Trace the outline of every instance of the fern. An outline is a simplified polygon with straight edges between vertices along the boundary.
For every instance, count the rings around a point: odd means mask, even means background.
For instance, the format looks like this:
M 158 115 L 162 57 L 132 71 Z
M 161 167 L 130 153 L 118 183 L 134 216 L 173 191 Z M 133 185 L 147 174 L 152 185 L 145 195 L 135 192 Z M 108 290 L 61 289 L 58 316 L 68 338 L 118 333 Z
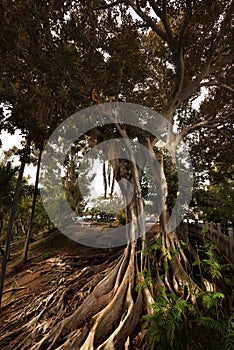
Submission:
M 171 347 L 173 346 L 174 341 L 175 337 L 175 333 L 177 325 L 176 321 L 173 317 L 172 315 L 169 315 L 167 319 L 166 326 L 166 333 L 168 341 Z
M 212 309 L 211 308 L 217 305 L 220 300 L 225 298 L 224 294 L 223 294 L 219 292 L 211 293 L 213 292 L 203 292 L 198 295 L 201 297 L 203 305 L 208 309 Z
M 201 316 L 198 322 L 198 324 L 200 327 L 204 327 L 206 330 L 211 331 L 217 332 L 220 334 L 224 334 L 226 327 L 226 325 L 222 322 L 218 321 L 211 317 L 205 316 Z
M 197 303 L 192 304 L 185 299 L 179 298 L 175 293 L 168 293 L 165 286 L 161 291 L 161 297 L 155 297 L 155 302 L 151 305 L 153 313 L 143 317 L 144 322 L 143 327 L 146 332 L 146 338 L 151 349 L 184 350 L 197 350 L 202 348 L 213 350 L 234 350 L 234 314 L 231 318 L 227 319 L 228 311 L 224 309 L 226 304 L 222 302 L 225 296 L 222 292 L 211 292 L 204 290 L 198 294 Z M 205 276 L 208 280 L 212 279 L 216 283 L 219 291 L 222 283 L 223 273 L 229 267 L 228 277 L 230 274 L 230 266 L 222 264 L 219 259 L 216 252 L 217 250 L 216 246 L 205 240 L 204 245 L 198 249 L 199 254 L 204 258 L 193 263 L 193 266 L 199 266 L 199 272 L 202 281 L 204 271 L 209 275 Z M 168 260 L 172 259 L 173 255 L 176 251 L 166 249 L 162 247 L 161 239 L 157 239 L 152 245 L 148 246 L 148 252 L 152 255 L 159 249 L 167 259 L 165 259 L 162 268 L 164 272 L 169 268 Z M 153 283 L 153 272 L 145 270 L 141 275 L 145 278 L 139 281 L 138 289 L 144 288 L 149 283 Z M 181 244 L 186 247 L 188 242 Z M 201 289 L 205 286 L 201 283 Z M 186 299 L 186 292 L 184 297 Z
M 212 278 L 216 278 L 218 279 L 222 277 L 222 273 L 221 272 L 224 267 L 217 262 L 214 258 L 212 259 L 203 259 L 202 262 L 204 266 L 205 270 L 211 274 Z
M 149 247 L 149 251 L 150 251 L 156 250 L 154 251 L 159 250 L 162 248 L 162 238 L 157 238 Z
M 156 299 L 156 301 L 151 306 L 154 312 L 153 315 L 148 315 L 144 317 L 145 322 L 144 324 L 144 328 L 147 329 L 147 337 L 150 341 L 151 346 L 159 345 L 159 348 L 166 349 L 182 349 L 184 345 L 180 343 L 176 337 L 179 329 L 184 328 L 183 319 L 182 317 L 186 312 L 188 308 L 188 304 L 186 300 L 180 299 L 174 294 L 170 294 L 168 293 Z
M 163 313 L 155 313 L 157 314 L 147 315 L 143 316 L 144 323 L 143 324 L 143 329 L 147 329 L 146 336 L 146 337 L 150 344 L 152 348 L 157 344 L 160 344 L 165 341 L 163 340 L 164 334 L 164 330 L 162 326 L 163 322 Z
M 223 346 L 223 350 L 233 350 L 234 348 L 234 333 L 226 335 L 223 338 L 222 344 Z
M 234 312 L 231 317 L 228 319 L 228 323 L 226 333 L 224 336 L 222 340 L 223 350 L 233 350 L 234 348 Z

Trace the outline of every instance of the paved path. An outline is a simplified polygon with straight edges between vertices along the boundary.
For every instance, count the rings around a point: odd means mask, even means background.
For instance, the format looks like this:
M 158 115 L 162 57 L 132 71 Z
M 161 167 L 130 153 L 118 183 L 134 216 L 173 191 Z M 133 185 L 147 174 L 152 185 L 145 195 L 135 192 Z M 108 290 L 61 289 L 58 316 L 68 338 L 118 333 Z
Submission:
M 126 226 L 123 226 L 107 228 L 97 225 L 91 225 L 87 222 L 83 221 L 80 221 L 72 225 L 67 226 L 64 232 L 68 237 L 79 243 L 87 246 L 103 248 L 110 248 L 114 247 L 123 246 L 127 244 L 126 233 Z M 147 230 L 154 224 L 150 223 L 146 224 Z

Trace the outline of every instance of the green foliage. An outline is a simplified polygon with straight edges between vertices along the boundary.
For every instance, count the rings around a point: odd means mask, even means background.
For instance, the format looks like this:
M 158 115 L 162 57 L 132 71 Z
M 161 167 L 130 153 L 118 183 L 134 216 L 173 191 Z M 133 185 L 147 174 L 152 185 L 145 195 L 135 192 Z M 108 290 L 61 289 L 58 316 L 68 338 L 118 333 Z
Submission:
M 18 169 L 17 167 L 12 167 L 11 163 L 7 162 L 0 165 L 0 220 L 1 235 L 5 234 L 7 226 L 7 222 L 12 203 L 13 194 L 16 181 L 16 173 Z M 17 235 L 24 237 L 27 231 L 31 212 L 31 208 L 32 204 L 34 187 L 27 183 L 25 178 L 22 183 L 16 217 L 16 221 L 14 226 L 16 231 Z M 38 196 L 37 199 L 34 220 L 33 230 L 33 234 L 34 234 L 47 228 L 51 228 L 51 224 L 47 214 L 45 210 L 40 196 Z
M 190 307 L 187 301 L 182 299 L 178 299 L 175 295 L 168 294 L 168 295 L 157 298 L 154 304 L 152 304 L 153 314 L 151 314 L 144 316 L 144 323 L 143 327 L 147 330 L 147 338 L 151 346 L 152 347 L 156 346 L 160 349 L 182 349 L 181 338 L 178 337 L 178 330 L 180 333 L 183 328 L 182 317 Z
M 44 261 L 45 260 L 51 256 L 51 251 L 47 250 L 45 250 L 41 255 L 41 257 Z
M 145 269 L 144 271 L 138 274 L 138 277 L 140 281 L 137 284 L 135 290 L 138 291 L 139 291 L 149 286 L 152 281 L 151 274 L 151 272 L 149 270 Z
M 203 348 L 215 350 L 220 349 L 232 349 L 234 328 L 233 316 L 224 308 L 225 302 L 225 294 L 219 291 L 207 291 L 203 285 L 201 285 L 201 290 L 197 295 L 195 304 L 190 303 L 187 299 L 178 296 L 174 294 L 169 293 L 165 288 L 161 290 L 161 295 L 155 297 L 155 301 L 151 306 L 153 312 L 142 317 L 144 321 L 143 327 L 146 332 L 146 340 L 150 348 L 178 350 L 184 349 L 189 350 L 197 350 Z M 204 258 L 195 262 L 194 266 L 200 265 L 200 272 L 205 274 L 213 280 L 218 281 L 222 280 L 223 272 L 228 270 L 229 266 L 220 262 L 216 252 L 216 246 L 207 241 L 205 241 L 203 246 L 199 247 L 199 252 Z M 142 280 L 139 285 L 138 290 L 150 284 L 154 286 L 154 280 L 152 275 L 152 271 L 145 271 L 144 274 L 146 281 Z M 160 239 L 154 243 L 156 250 L 161 249 L 160 244 Z M 145 250 L 149 253 L 154 250 L 148 246 Z
M 222 341 L 223 349 L 226 350 L 230 350 L 234 349 L 234 313 L 228 320 L 227 327 L 225 329 L 225 334 L 223 338 L 223 343 Z
M 233 210 L 234 202 L 234 191 L 233 180 L 224 178 L 223 181 L 217 184 L 211 184 L 205 188 L 199 188 L 194 191 L 194 196 L 196 200 L 196 210 L 203 212 L 202 216 L 205 220 L 216 222 L 220 222 L 225 225 L 230 221 L 234 222 Z
M 210 292 L 201 292 L 198 297 L 201 297 L 202 301 L 203 304 L 206 309 L 210 309 L 218 305 L 219 302 L 220 304 L 220 300 L 225 298 L 224 294 L 219 292 L 214 292 L 216 293 Z
M 156 251 L 161 249 L 162 247 L 162 239 L 163 238 L 159 237 L 155 239 L 153 243 L 149 245 L 148 250 L 151 251 Z
M 217 282 L 223 278 L 223 274 L 227 272 L 230 268 L 229 264 L 225 264 L 221 262 L 219 257 L 217 254 L 217 247 L 214 243 L 213 245 L 209 240 L 204 240 L 204 245 L 200 246 L 199 249 L 200 255 L 202 255 L 202 259 L 197 261 L 193 262 L 193 266 L 199 266 L 202 270 L 204 274 L 205 275 L 212 279 L 212 280 Z M 201 278 L 202 280 L 202 276 L 200 276 Z
M 18 170 L 18 167 L 13 167 L 11 162 L 4 162 L 0 164 L 0 221 L 1 237 L 2 239 L 6 231 L 9 214 L 12 204 L 13 197 L 16 180 L 16 174 Z M 31 211 L 32 201 L 34 188 L 27 183 L 26 179 L 24 179 L 21 186 L 19 202 L 17 210 L 16 221 L 14 226 L 17 234 L 22 237 L 26 234 L 28 227 Z M 40 196 L 38 196 L 36 204 L 35 214 L 34 221 L 33 230 L 33 234 L 34 234 L 47 228 L 51 227 L 50 221 L 42 203 Z
M 150 257 L 154 257 L 156 252 L 159 251 L 161 251 L 162 247 L 162 238 L 160 237 L 156 237 L 158 238 L 154 238 L 153 242 L 149 242 L 148 240 L 143 240 L 144 244 L 144 249 L 139 251 L 138 253 L 142 252 L 146 255 L 150 255 Z
M 84 170 L 79 168 L 82 161 L 83 155 L 81 157 L 82 143 L 77 142 L 75 146 L 71 147 L 70 151 L 68 153 L 64 162 L 64 167 L 65 175 L 63 178 L 63 182 L 65 194 L 69 205 L 76 214 L 77 215 L 82 215 L 85 207 L 85 203 L 80 189 L 79 178 L 86 178 L 86 185 L 84 189 L 84 181 L 82 182 L 83 194 L 85 191 L 88 195 L 89 190 L 88 185 L 91 180 L 91 176 L 88 176 L 88 165 L 86 171 L 82 171 Z
M 152 303 L 153 314 L 148 314 L 143 317 L 144 322 L 143 327 L 146 331 L 146 339 L 152 348 L 178 350 L 184 349 L 193 350 L 202 348 L 217 349 L 232 349 L 233 339 L 234 334 L 233 327 L 233 316 L 228 318 L 218 319 L 214 311 L 214 317 L 208 316 L 211 309 L 216 310 L 215 308 L 220 298 L 225 298 L 222 293 L 207 294 L 204 291 L 203 298 L 205 304 L 202 312 L 196 305 L 190 304 L 186 299 L 180 299 L 176 296 L 168 293 L 164 296 L 158 297 L 153 305 Z
M 201 266 L 203 267 L 205 272 L 209 274 L 212 278 L 213 280 L 217 280 L 222 278 L 222 273 L 226 271 L 227 270 L 229 266 L 226 264 L 221 264 L 218 257 L 217 252 L 217 246 L 206 239 L 204 242 L 204 247 L 199 248 L 204 251 L 205 255 L 201 262 Z
M 106 200 L 103 199 L 99 201 L 100 206 L 96 206 L 87 211 L 93 217 L 91 218 L 95 220 L 98 222 L 109 222 L 115 220 L 115 210 L 113 206 L 112 208 L 112 203 L 107 200 Z M 102 200 L 107 203 L 101 203 Z M 98 204 L 97 201 L 96 204 Z
M 171 250 L 170 252 L 167 248 L 163 247 L 162 246 L 162 251 L 166 258 L 170 260 L 172 259 Z
M 10 204 L 14 190 L 14 187 L 16 183 L 16 174 L 18 170 L 18 167 L 14 167 L 12 163 L 9 161 L 5 162 L 1 162 L 0 165 L 0 198 L 1 206 L 5 205 Z
M 208 331 L 210 332 L 211 331 L 216 332 L 220 334 L 222 334 L 226 331 L 225 330 L 226 325 L 225 325 L 219 321 L 216 320 L 210 317 L 206 316 L 202 316 L 199 318 L 198 325 L 198 326 L 203 327 Z
M 22 190 L 21 193 L 19 204 L 17 209 L 17 213 L 15 225 L 17 228 L 18 233 L 22 236 L 25 236 L 28 229 L 31 211 L 33 196 L 33 188 L 30 192 L 25 192 L 29 186 L 25 183 L 23 187 L 24 191 L 24 195 L 22 195 Z M 43 205 L 40 195 L 38 195 L 36 203 L 33 223 L 32 236 L 35 236 L 39 232 L 44 230 L 48 228 L 52 228 L 53 227 Z
M 222 277 L 221 270 L 222 272 L 223 267 L 217 261 L 210 259 L 203 259 L 202 261 L 205 271 L 209 272 L 211 275 L 213 279 L 217 279 Z
M 116 215 L 117 221 L 118 219 L 119 224 L 124 225 L 126 224 L 126 212 L 123 208 L 122 210 L 118 211 Z
M 208 231 L 208 227 L 204 226 L 202 228 L 202 233 L 205 235 Z
M 14 167 L 10 161 L 6 161 L 5 163 L 4 161 L 0 163 L 0 229 L 1 237 L 4 230 L 9 213 L 9 211 L 12 205 L 13 196 L 16 183 L 16 174 L 18 170 L 18 167 Z

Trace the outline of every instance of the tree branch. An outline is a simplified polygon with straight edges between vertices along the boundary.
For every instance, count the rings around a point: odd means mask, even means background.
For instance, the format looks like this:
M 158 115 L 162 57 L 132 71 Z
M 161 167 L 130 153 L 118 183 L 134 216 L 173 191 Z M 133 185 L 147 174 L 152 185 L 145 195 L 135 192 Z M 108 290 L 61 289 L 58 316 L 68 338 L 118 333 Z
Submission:
M 170 38 L 169 38 L 167 33 L 160 29 L 158 25 L 154 22 L 154 20 L 150 17 L 143 11 L 142 10 L 139 5 L 135 4 L 133 0 L 130 0 L 128 3 L 138 16 L 146 22 L 155 32 L 161 38 L 168 43 L 170 43 Z
M 210 55 L 206 66 L 202 72 L 198 75 L 197 79 L 189 84 L 182 90 L 180 95 L 179 98 L 178 104 L 180 104 L 187 100 L 187 98 L 193 94 L 196 90 L 203 86 L 202 80 L 204 80 L 206 76 L 214 72 L 218 69 L 227 64 L 233 57 L 233 52 L 230 52 L 229 54 L 225 56 L 221 55 L 223 59 L 219 58 L 221 59 L 216 64 L 212 66 L 212 63 L 213 55 Z M 223 83 L 223 89 L 225 85 Z
M 220 83 L 216 81 L 210 81 L 212 82 L 208 82 L 200 83 L 200 86 L 210 86 L 219 87 L 228 91 L 234 93 L 234 89 L 231 87 L 225 84 Z
M 226 14 L 222 22 L 220 31 L 217 34 L 216 38 L 212 38 L 211 46 L 207 55 L 207 60 L 204 68 L 198 75 L 195 80 L 190 82 L 186 87 L 182 89 L 183 68 L 183 52 L 179 51 L 179 49 L 183 51 L 183 41 L 184 35 L 188 26 L 190 15 L 191 17 L 191 1 L 187 0 L 186 2 L 187 6 L 187 9 L 184 23 L 181 28 L 178 43 L 178 54 L 172 52 L 175 58 L 180 52 L 181 58 L 177 57 L 178 63 L 176 64 L 177 68 L 176 80 L 178 85 L 175 89 L 168 101 L 166 108 L 166 116 L 170 121 L 176 109 L 180 105 L 185 101 L 196 91 L 202 86 L 201 82 L 204 78 L 210 74 L 215 73 L 219 69 L 227 64 L 233 57 L 233 48 L 226 54 L 221 53 L 214 63 L 214 56 L 220 40 L 222 40 L 222 36 L 221 33 L 230 16 L 231 11 L 233 6 L 233 2 L 226 11 Z M 224 83 L 222 87 L 232 92 L 233 92 L 232 88 L 227 87 Z
M 152 7 L 152 8 L 156 15 L 157 16 L 160 18 L 163 24 L 169 39 L 170 39 L 171 44 L 173 43 L 174 39 L 172 30 L 168 19 L 167 12 L 167 1 L 165 0 L 163 0 L 162 9 L 163 10 L 160 10 L 155 0 L 149 0 L 149 2 Z
M 143 11 L 142 10 L 139 5 L 139 1 L 134 2 L 134 0 L 117 0 L 112 3 L 98 6 L 96 7 L 94 7 L 90 6 L 95 10 L 100 10 L 109 9 L 117 5 L 122 3 L 123 4 L 128 5 L 135 11 L 138 16 L 148 24 L 148 26 L 152 28 L 161 38 L 167 42 L 171 41 L 170 40 L 167 34 L 167 33 L 160 29 L 154 21 Z
M 191 1 L 189 0 L 186 1 L 186 11 L 184 15 L 184 18 L 177 40 L 174 39 L 173 36 L 166 12 L 167 10 L 166 6 L 167 2 L 163 0 L 163 8 L 162 19 L 168 35 L 172 38 L 170 47 L 173 57 L 174 57 L 176 73 L 173 92 L 171 94 L 168 99 L 168 102 L 166 107 L 167 113 L 166 113 L 169 120 L 171 119 L 173 114 L 175 110 L 181 103 L 179 98 L 183 88 L 184 82 L 185 69 L 184 56 L 184 40 L 191 16 L 192 12 L 191 11 Z
M 234 1 L 231 1 L 231 3 L 227 4 L 225 9 L 224 10 L 225 14 L 220 25 L 220 29 L 217 33 L 216 38 L 213 39 L 212 44 L 215 50 L 216 49 L 217 49 L 219 42 L 223 40 L 224 38 L 223 31 L 225 31 L 229 23 L 232 23 L 232 17 L 234 9 Z M 231 28 L 230 29 L 231 31 Z
M 191 1 L 192 0 L 186 0 L 186 11 L 184 16 L 184 20 L 181 26 L 179 34 L 179 38 L 182 39 L 185 35 L 186 37 L 186 33 L 188 28 L 189 22 L 192 16 Z
M 185 69 L 183 51 L 183 46 L 182 41 L 178 46 L 177 51 L 173 52 L 174 58 L 175 56 L 176 72 L 174 88 L 174 89 L 170 97 L 169 98 L 167 107 L 169 111 L 171 109 L 169 108 L 174 106 L 176 108 L 179 101 L 179 97 L 183 87 L 184 81 L 184 77 Z
M 200 129 L 202 127 L 207 127 L 214 128 L 215 126 L 211 124 L 208 124 L 212 121 L 210 119 L 206 119 L 208 120 L 201 121 L 195 124 L 183 129 L 179 134 L 178 134 L 181 139 L 182 139 L 188 135 L 189 134 L 196 130 Z
M 219 55 L 219 57 L 217 61 L 212 65 L 211 65 L 208 73 L 210 74 L 213 73 L 219 69 L 224 66 L 228 63 L 233 60 L 234 49 L 232 48 L 225 56 L 223 53 Z
M 172 30 L 167 14 L 167 1 L 165 0 L 163 0 L 162 7 L 162 19 L 165 29 L 172 41 L 174 40 L 174 38 Z
M 116 0 L 118 1 L 114 1 L 113 3 L 102 5 L 96 7 L 92 7 L 92 4 L 91 7 L 94 11 L 95 10 L 102 10 L 109 9 L 119 4 L 124 3 L 126 2 L 123 0 Z

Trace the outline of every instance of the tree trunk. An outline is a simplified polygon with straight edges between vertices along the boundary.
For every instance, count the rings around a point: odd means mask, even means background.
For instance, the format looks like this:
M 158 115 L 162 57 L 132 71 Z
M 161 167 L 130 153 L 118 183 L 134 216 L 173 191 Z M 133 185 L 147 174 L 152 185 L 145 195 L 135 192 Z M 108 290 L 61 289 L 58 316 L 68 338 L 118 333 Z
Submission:
M 168 211 L 166 202 L 167 198 L 168 191 L 167 186 L 167 182 L 164 171 L 164 163 L 163 154 L 160 154 L 159 160 L 160 168 L 159 176 L 161 188 L 161 205 L 160 203 L 162 210 L 160 216 L 160 228 L 161 232 L 167 232 L 166 227 L 167 227 L 168 217 Z
M 14 197 L 11 211 L 8 223 L 6 238 L 6 242 L 3 260 L 2 261 L 2 266 L 0 282 L 0 307 L 1 305 L 3 288 L 4 286 L 5 275 L 6 271 L 7 261 L 10 254 L 10 245 L 12 237 L 13 227 L 15 219 L 17 207 L 19 199 L 19 197 L 24 171 L 28 156 L 29 152 L 30 143 L 31 142 L 27 141 L 27 145 L 25 149 L 24 154 L 21 161 L 21 165 L 14 194 Z
M 7 330 L 0 340 L 0 345 L 8 350 L 41 350 L 45 349 L 50 350 L 107 350 L 138 349 L 132 346 L 132 336 L 138 334 L 141 341 L 140 348 L 149 349 L 144 339 L 144 334 L 139 330 L 142 314 L 153 312 L 150 305 L 154 302 L 153 295 L 162 295 L 166 288 L 169 292 L 195 303 L 197 293 L 200 289 L 191 277 L 191 271 L 192 261 L 189 261 L 182 248 L 177 234 L 173 232 L 166 234 L 165 230 L 160 233 L 162 244 L 156 255 L 152 250 L 145 250 L 144 240 L 138 239 L 139 235 L 144 237 L 144 219 L 140 214 L 143 209 L 138 168 L 131 163 L 131 177 L 125 179 L 129 171 L 124 172 L 124 162 L 120 159 L 115 159 L 111 162 L 116 180 L 129 180 L 121 182 L 121 188 L 126 202 L 130 229 L 127 233 L 129 242 L 120 257 L 108 264 L 101 265 L 98 270 L 90 275 L 90 271 L 82 270 L 78 277 L 76 273 L 67 285 L 64 281 L 45 295 L 45 292 L 23 310 L 17 321 L 11 325 L 11 331 Z M 157 283 L 147 282 L 143 274 L 146 268 Z M 188 245 L 190 256 L 197 258 L 194 252 Z M 130 183 L 135 192 L 132 198 L 129 190 Z M 82 285 L 80 277 L 83 274 L 88 277 L 82 279 L 86 281 Z M 68 307 L 67 302 L 70 292 L 72 296 Z M 135 288 L 143 284 L 143 288 Z M 162 225 L 164 230 L 166 222 Z M 163 167 L 159 168 L 163 171 Z
M 4 258 L 4 250 L 0 245 L 0 253 Z
M 37 165 L 37 169 L 35 182 L 32 207 L 29 223 L 29 226 L 27 232 L 25 243 L 23 260 L 23 264 L 25 264 L 26 263 L 28 259 L 28 255 L 29 243 L 30 242 L 32 229 L 34 216 L 36 203 L 38 191 L 38 187 L 39 179 L 40 172 L 41 160 L 43 150 L 42 146 L 39 151 L 39 153 Z
M 133 152 L 129 149 L 129 162 L 115 156 L 110 162 L 113 168 L 113 176 L 118 181 L 126 203 L 126 215 L 128 223 L 127 241 L 128 243 L 121 257 L 116 259 L 93 275 L 84 285 L 80 286 L 77 276 L 73 277 L 69 287 L 62 285 L 48 293 L 46 298 L 43 294 L 33 306 L 36 312 L 32 312 L 32 306 L 27 308 L 23 311 L 23 321 L 20 327 L 9 332 L 0 341 L 0 345 L 12 350 L 10 343 L 17 334 L 17 339 L 13 342 L 15 350 L 41 350 L 45 349 L 50 350 L 107 350 L 112 349 L 119 350 L 133 348 L 131 343 L 133 334 L 138 334 L 145 349 L 150 349 L 145 343 L 143 333 L 138 329 L 143 313 L 152 312 L 151 305 L 154 301 L 153 295 L 162 295 L 166 290 L 180 297 L 184 297 L 194 303 L 197 294 L 200 289 L 191 277 L 191 267 L 193 261 L 189 261 L 182 248 L 176 232 L 166 233 L 167 217 L 166 199 L 167 195 L 167 187 L 163 164 L 163 157 L 159 161 L 155 174 L 160 180 L 160 205 L 163 211 L 160 218 L 161 224 L 161 233 L 154 238 L 161 238 L 161 246 L 153 256 L 152 250 L 145 249 L 145 233 L 144 210 L 140 181 L 140 170 L 136 164 Z M 75 290 L 71 303 L 78 299 L 80 301 L 66 310 L 66 295 Z M 192 258 L 197 257 L 189 244 L 188 247 L 189 253 Z M 151 276 L 151 281 L 147 281 L 144 273 L 148 271 Z M 154 153 L 152 146 L 148 145 L 148 149 Z M 151 283 L 154 278 L 157 283 Z M 123 136 L 127 139 L 126 132 Z M 86 273 L 82 270 L 81 275 Z M 123 130 L 119 128 L 120 134 Z
M 104 199 L 108 198 L 107 197 L 107 178 L 106 169 L 106 165 L 104 161 L 103 166 L 103 176 L 104 192 Z

